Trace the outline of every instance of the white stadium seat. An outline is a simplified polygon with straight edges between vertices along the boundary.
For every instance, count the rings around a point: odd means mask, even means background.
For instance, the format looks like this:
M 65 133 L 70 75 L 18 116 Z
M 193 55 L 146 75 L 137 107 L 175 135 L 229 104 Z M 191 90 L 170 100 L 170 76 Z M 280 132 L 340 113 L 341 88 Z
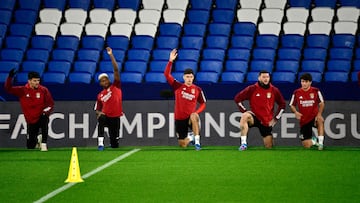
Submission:
M 145 23 L 151 23 L 157 26 L 159 23 L 160 18 L 161 16 L 161 12 L 157 10 L 143 9 L 139 11 L 139 16 L 140 22 Z
M 245 8 L 260 9 L 260 8 L 262 1 L 263 0 L 240 0 L 240 2 L 241 8 Z
M 135 25 L 134 24 L 136 17 L 136 11 L 135 11 L 131 9 L 121 8 L 116 10 L 115 9 L 114 14 L 115 22 L 120 23 L 127 23 L 131 25 Z
M 169 10 L 170 9 L 180 9 L 186 11 L 186 9 L 188 5 L 188 0 L 166 0 L 166 2 Z
M 259 22 L 258 29 L 260 34 L 270 34 L 277 35 L 277 37 L 280 33 L 281 28 L 281 24 L 280 23 L 272 22 L 261 22 L 260 24 Z
M 306 23 L 309 15 L 309 10 L 305 8 L 299 7 L 292 7 L 286 10 L 286 16 L 288 21 L 294 21 Z
M 54 38 L 55 40 L 58 30 L 58 26 L 52 23 L 44 23 L 40 22 L 35 25 L 35 31 L 36 35 L 48 35 Z
M 107 9 L 97 8 L 93 9 L 92 9 L 89 14 L 90 20 L 91 22 L 96 23 L 103 23 L 107 25 L 109 25 L 110 21 L 112 17 L 112 11 L 111 11 Z
M 65 18 L 66 22 L 71 23 L 77 23 L 82 25 L 83 26 L 84 26 L 87 18 L 87 11 L 86 11 L 82 9 L 74 8 L 70 8 L 65 11 Z
M 72 35 L 78 37 L 80 40 L 83 30 L 83 26 L 77 23 L 64 23 L 60 25 L 60 29 L 61 35 Z
M 89 23 L 85 25 L 85 29 L 86 35 L 95 35 L 102 36 L 105 40 L 106 36 L 108 27 L 106 24 L 100 23 Z
M 181 25 L 183 25 L 183 24 L 185 17 L 185 12 L 184 10 L 176 9 L 166 9 L 168 10 L 164 10 L 163 14 L 164 22 L 167 23 L 177 23 Z
M 337 9 L 337 16 L 339 21 L 350 21 L 357 22 L 360 14 L 360 10 L 358 8 L 354 7 L 341 7 Z
M 60 23 L 62 16 L 62 12 L 60 10 L 53 8 L 45 8 L 41 10 L 40 9 L 39 18 L 40 16 L 40 21 L 44 23 L 52 23 L 58 26 Z
M 308 27 L 310 35 L 311 34 L 323 34 L 330 35 L 331 27 L 331 23 L 329 22 L 310 22 Z
M 281 23 L 284 15 L 284 11 L 280 9 L 270 8 L 266 8 L 261 11 L 261 16 L 264 22 L 274 22 Z
M 357 22 L 349 21 L 339 21 L 334 24 L 334 29 L 336 34 L 350 34 L 355 35 L 357 30 L 358 25 Z
M 259 15 L 260 15 L 259 10 L 255 9 L 246 9 L 242 8 L 237 10 L 237 18 L 239 22 L 253 22 L 256 26 L 258 21 Z
M 111 35 L 119 35 L 128 36 L 126 37 L 130 38 L 132 33 L 132 28 L 133 26 L 127 23 L 114 23 L 110 25 L 110 31 Z
M 152 37 L 156 37 L 155 36 L 157 29 L 156 25 L 155 25 L 151 23 L 139 23 L 135 24 L 135 31 L 136 35 L 148 35 Z
M 304 36 L 306 29 L 306 24 L 302 22 L 289 22 L 291 21 L 284 23 L 283 26 L 284 34 L 298 34 Z
M 311 14 L 313 21 L 322 21 L 329 22 L 331 23 L 334 16 L 334 10 L 330 8 L 322 7 L 315 7 L 315 8 L 311 10 Z

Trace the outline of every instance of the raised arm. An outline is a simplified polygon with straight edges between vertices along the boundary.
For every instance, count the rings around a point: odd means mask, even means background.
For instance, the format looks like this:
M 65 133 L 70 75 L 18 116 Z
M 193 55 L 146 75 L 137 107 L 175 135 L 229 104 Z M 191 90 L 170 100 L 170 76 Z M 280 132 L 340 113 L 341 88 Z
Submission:
M 11 69 L 5 82 L 4 87 L 7 92 L 11 94 L 13 94 L 17 96 L 20 96 L 23 92 L 23 88 L 20 86 L 13 86 L 12 81 L 13 83 L 13 79 L 16 73 L 17 72 L 15 68 L 13 69 Z
M 168 82 L 175 80 L 174 79 L 171 74 L 171 70 L 173 61 L 177 58 L 177 51 L 178 50 L 174 49 L 170 52 L 169 61 L 164 71 L 164 74 Z
M 119 68 L 116 60 L 112 52 L 112 49 L 109 47 L 106 48 L 106 49 L 109 56 L 111 60 L 113 66 L 114 74 L 114 80 L 116 81 L 120 81 L 120 77 Z

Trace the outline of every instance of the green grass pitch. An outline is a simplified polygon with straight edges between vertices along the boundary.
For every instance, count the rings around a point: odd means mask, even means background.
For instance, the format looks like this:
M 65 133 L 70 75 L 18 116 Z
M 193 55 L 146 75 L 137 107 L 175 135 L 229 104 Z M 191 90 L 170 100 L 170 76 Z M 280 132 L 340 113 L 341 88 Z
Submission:
M 166 147 L 124 147 L 117 149 L 110 149 L 100 152 L 93 148 L 77 148 L 81 176 L 128 152 L 135 148 L 140 148 L 141 150 L 97 173 L 85 179 L 83 183 L 76 184 L 51 198 L 46 202 L 360 202 L 360 148 L 346 147 L 328 147 L 323 151 L 318 151 L 314 149 L 305 150 L 300 147 L 276 147 L 268 151 L 262 147 L 251 147 L 246 151 L 241 152 L 237 150 L 237 146 L 208 146 L 200 151 L 196 151 L 191 148 L 183 149 L 173 146 Z M 17 149 L 0 149 L 0 177 L 1 183 L 0 202 L 33 202 L 65 185 L 71 156 L 71 148 L 53 148 L 46 152 Z

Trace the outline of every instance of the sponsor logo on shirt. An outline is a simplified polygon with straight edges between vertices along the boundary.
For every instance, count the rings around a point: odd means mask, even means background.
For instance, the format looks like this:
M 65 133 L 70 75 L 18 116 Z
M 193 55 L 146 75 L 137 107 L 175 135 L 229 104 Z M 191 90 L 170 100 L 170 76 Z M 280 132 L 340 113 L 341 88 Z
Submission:
M 267 98 L 271 98 L 271 92 L 268 92 L 267 94 Z
M 195 95 L 187 93 L 188 92 L 182 91 L 181 92 L 182 98 L 192 101 L 195 97 Z
M 36 94 L 36 98 L 40 98 L 40 93 L 38 91 Z
M 112 95 L 112 91 L 108 91 L 107 94 L 103 95 L 102 93 L 100 97 L 101 97 L 101 101 L 103 102 L 107 102 L 111 97 Z
M 313 100 L 300 100 L 300 105 L 302 105 L 302 107 L 310 107 L 314 105 L 315 101 Z

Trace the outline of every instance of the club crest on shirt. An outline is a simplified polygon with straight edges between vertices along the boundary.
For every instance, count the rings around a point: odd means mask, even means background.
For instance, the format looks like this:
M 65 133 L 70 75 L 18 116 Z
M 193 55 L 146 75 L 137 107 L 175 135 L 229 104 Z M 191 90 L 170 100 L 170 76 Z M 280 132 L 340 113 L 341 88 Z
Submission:
M 271 92 L 268 92 L 266 96 L 268 97 L 266 98 L 271 98 Z
M 195 89 L 191 89 L 191 93 L 194 94 L 195 94 Z
M 36 98 L 40 98 L 40 93 L 38 91 L 36 94 Z
M 310 93 L 310 98 L 313 99 L 314 99 L 314 93 Z

